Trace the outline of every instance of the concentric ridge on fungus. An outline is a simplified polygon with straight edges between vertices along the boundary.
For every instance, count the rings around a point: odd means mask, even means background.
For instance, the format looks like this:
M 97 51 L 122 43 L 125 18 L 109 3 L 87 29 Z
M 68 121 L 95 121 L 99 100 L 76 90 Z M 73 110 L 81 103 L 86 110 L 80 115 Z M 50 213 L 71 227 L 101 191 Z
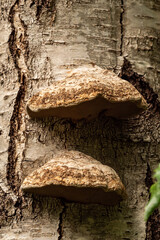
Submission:
M 22 190 L 26 192 L 66 199 L 68 201 L 87 203 L 96 203 L 108 205 L 118 204 L 117 203 L 122 200 L 126 197 L 125 188 L 117 174 L 113 169 L 108 166 L 102 164 L 96 160 L 91 157 L 79 152 L 75 151 L 69 151 L 65 150 L 56 155 L 54 158 L 38 169 L 33 172 L 28 176 L 25 179 L 21 187 Z
M 86 65 L 68 71 L 68 73 L 64 80 L 58 81 L 50 88 L 45 89 L 41 91 L 35 95 L 31 97 L 27 104 L 27 109 L 28 113 L 31 117 L 42 118 L 49 116 L 54 116 L 64 118 L 69 118 L 77 120 L 81 119 L 86 118 L 90 119 L 96 117 L 100 112 L 105 111 L 106 115 L 117 118 L 128 118 L 140 113 L 147 108 L 147 104 L 142 96 L 135 88 L 135 87 L 125 80 L 121 79 L 117 75 L 110 71 L 102 69 L 98 66 Z

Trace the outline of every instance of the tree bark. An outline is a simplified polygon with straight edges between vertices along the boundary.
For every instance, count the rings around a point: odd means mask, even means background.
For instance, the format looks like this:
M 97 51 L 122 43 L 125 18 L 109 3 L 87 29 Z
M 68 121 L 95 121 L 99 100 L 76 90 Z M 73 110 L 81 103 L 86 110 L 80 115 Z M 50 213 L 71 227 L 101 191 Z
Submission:
M 159 59 L 160 29 L 160 1 L 150 0 L 133 1 L 129 0 L 46 0 L 42 1 L 36 0 L 29 1 L 17 0 L 0 0 L 0 7 L 0 96 L 1 100 L 0 105 L 0 190 L 0 239 L 5 240 L 57 239 L 74 240 L 142 240 L 160 240 L 160 217 L 157 209 L 146 224 L 144 220 L 144 209 L 149 197 L 149 189 L 153 181 L 152 174 L 159 161 L 160 147 L 160 120 L 158 96 L 160 92 L 160 63 Z M 111 70 L 134 85 L 144 97 L 149 105 L 147 111 L 131 119 L 121 120 L 107 117 L 102 113 L 97 118 L 90 121 L 81 120 L 75 123 L 68 119 L 48 118 L 41 120 L 33 120 L 26 114 L 26 103 L 33 94 L 53 84 L 64 75 L 66 70 L 91 62 L 103 68 Z M 117 172 L 126 188 L 128 196 L 127 200 L 115 206 L 106 206 L 95 204 L 68 203 L 63 200 L 46 197 L 34 196 L 22 193 L 20 187 L 25 177 L 39 167 L 54 157 L 57 152 L 65 149 L 80 151 L 111 167 Z

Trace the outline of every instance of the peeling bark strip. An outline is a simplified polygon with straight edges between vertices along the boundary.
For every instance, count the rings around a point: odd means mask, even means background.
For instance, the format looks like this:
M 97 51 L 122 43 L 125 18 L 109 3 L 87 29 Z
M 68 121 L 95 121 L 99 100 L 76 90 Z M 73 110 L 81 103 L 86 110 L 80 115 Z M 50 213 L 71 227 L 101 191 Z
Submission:
M 160 215 L 158 209 L 156 209 L 151 216 L 150 215 L 148 222 L 147 220 L 146 229 L 146 236 L 145 240 L 159 240 L 160 238 Z M 145 183 L 148 190 L 149 193 L 150 188 L 153 183 L 151 169 L 150 170 L 150 166 L 147 162 L 147 169 Z
M 25 138 L 24 134 L 25 130 L 24 111 L 24 102 L 26 86 L 27 76 L 27 66 L 26 64 L 28 44 L 26 40 L 26 28 L 23 22 L 20 18 L 19 13 L 19 5 L 21 1 L 17 0 L 11 8 L 9 15 L 9 20 L 11 24 L 12 30 L 10 37 L 8 42 L 10 51 L 14 61 L 16 69 L 18 70 L 18 76 L 20 85 L 14 105 L 12 116 L 10 122 L 10 130 L 9 134 L 10 138 L 8 152 L 7 176 L 7 180 L 9 185 L 14 192 L 14 193 L 18 195 L 18 191 L 20 186 L 20 168 L 21 162 L 23 158 L 23 151 L 25 142 Z
M 124 8 L 124 2 L 125 1 L 121 0 L 121 10 L 120 19 L 121 33 L 121 37 L 120 52 L 120 56 L 124 55 L 123 54 L 123 48 L 122 50 L 123 46 L 123 41 L 124 35 L 123 30 L 124 32 L 123 22 Z
M 149 83 L 144 80 L 146 79 L 142 76 L 144 75 L 139 75 L 139 74 L 133 71 L 131 63 L 125 58 L 124 59 L 124 63 L 121 72 L 120 77 L 128 81 L 132 84 L 133 84 L 136 89 L 140 92 L 145 99 L 149 105 L 149 107 L 148 109 L 150 113 L 150 116 L 152 116 L 152 114 L 158 113 L 159 115 L 160 109 L 160 103 L 158 99 L 158 96 L 149 85 Z

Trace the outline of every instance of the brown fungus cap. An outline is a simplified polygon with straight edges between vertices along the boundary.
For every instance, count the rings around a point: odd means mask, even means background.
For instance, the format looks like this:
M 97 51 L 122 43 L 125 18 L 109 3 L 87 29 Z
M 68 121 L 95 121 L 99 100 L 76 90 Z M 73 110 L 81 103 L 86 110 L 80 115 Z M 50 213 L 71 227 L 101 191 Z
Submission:
M 91 157 L 84 154 L 80 152 L 74 151 L 68 151 L 64 150 L 66 151 L 62 151 L 51 160 L 41 167 L 33 172 L 28 176 L 25 179 L 21 187 L 22 191 L 46 196 L 50 196 L 58 198 L 63 198 L 67 200 L 72 202 L 93 203 L 97 203 L 107 205 L 113 205 L 124 199 L 125 199 L 126 195 L 124 186 L 121 181 L 117 174 L 113 169 L 108 166 L 102 164 Z
M 27 104 L 27 110 L 30 117 L 37 118 L 43 118 L 48 116 L 52 116 L 64 118 L 70 118 L 76 120 L 85 118 L 90 119 L 98 116 L 99 112 L 105 111 L 106 115 L 117 118 L 128 118 L 140 113 L 147 108 L 147 104 L 142 96 L 135 88 L 135 87 L 125 80 L 121 79 L 115 74 L 111 71 L 105 70 L 97 66 L 86 65 L 70 70 L 68 70 L 68 74 L 64 80 L 58 81 L 51 88 L 45 89 L 35 95 L 31 97 Z

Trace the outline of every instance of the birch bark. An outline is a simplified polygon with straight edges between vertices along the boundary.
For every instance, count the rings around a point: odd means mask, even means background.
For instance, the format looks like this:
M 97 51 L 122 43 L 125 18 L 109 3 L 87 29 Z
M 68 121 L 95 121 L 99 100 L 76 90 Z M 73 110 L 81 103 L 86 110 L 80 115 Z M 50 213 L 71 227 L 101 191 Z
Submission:
M 160 120 L 158 95 L 160 91 L 160 64 L 159 57 L 160 51 L 159 47 L 160 23 L 160 1 L 150 0 L 58 0 L 46 0 L 42 1 L 36 0 L 0 0 L 0 7 L 0 112 L 0 227 L 0 239 L 4 240 L 52 240 L 99 240 L 147 240 L 160 239 L 160 232 L 159 228 L 160 217 L 157 209 L 146 225 L 143 220 L 144 208 L 148 200 L 149 195 L 148 191 L 152 181 L 152 172 L 159 162 L 160 146 Z M 51 118 L 36 121 L 29 118 L 25 108 L 27 100 L 35 93 L 53 84 L 65 74 L 66 69 L 75 67 L 89 62 L 93 62 L 100 67 L 111 70 L 136 86 L 149 104 L 148 110 L 134 118 L 125 120 L 118 120 L 106 117 L 102 114 L 97 118 L 88 122 L 84 120 L 73 124 L 71 120 Z M 47 162 L 59 151 L 64 149 L 77 150 L 91 156 L 116 170 L 125 186 L 128 194 L 128 199 L 117 206 L 111 207 L 107 206 L 72 203 L 68 203 L 64 201 L 47 197 L 23 195 L 20 190 L 23 179 L 30 173 Z

